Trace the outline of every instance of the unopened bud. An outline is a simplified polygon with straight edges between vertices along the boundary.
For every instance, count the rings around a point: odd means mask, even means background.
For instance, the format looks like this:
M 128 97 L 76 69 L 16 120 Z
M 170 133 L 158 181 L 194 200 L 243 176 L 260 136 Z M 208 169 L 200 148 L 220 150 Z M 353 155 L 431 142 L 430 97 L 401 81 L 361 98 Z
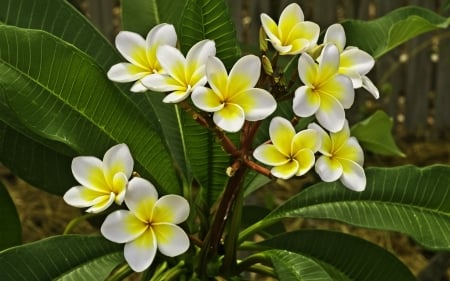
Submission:
M 322 45 L 318 45 L 313 48 L 309 51 L 308 52 L 308 53 L 314 60 L 318 58 L 320 55 L 323 49 L 324 45 L 325 44 L 320 44 Z
M 271 62 L 267 56 L 263 55 L 261 59 L 262 60 L 262 64 L 264 72 L 268 75 L 271 76 L 273 75 L 273 70 Z
M 264 53 L 267 52 L 268 48 L 267 37 L 265 32 L 263 28 L 261 27 L 260 26 L 259 33 L 259 41 L 260 51 Z

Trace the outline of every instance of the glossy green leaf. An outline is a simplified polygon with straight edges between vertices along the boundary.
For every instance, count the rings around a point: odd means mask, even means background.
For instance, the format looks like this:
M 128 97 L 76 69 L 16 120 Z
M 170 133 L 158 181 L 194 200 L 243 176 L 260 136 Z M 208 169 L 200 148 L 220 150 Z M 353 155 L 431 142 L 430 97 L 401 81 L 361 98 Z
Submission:
M 183 9 L 187 0 L 168 1 L 166 0 L 122 0 L 121 3 L 122 21 L 123 29 L 126 30 L 136 32 L 145 37 L 152 27 L 160 23 L 167 23 L 172 24 L 177 28 L 180 21 L 180 13 Z
M 276 273 L 279 280 L 307 280 L 328 281 L 335 280 L 321 267 L 320 263 L 316 262 L 314 259 L 288 251 L 284 250 L 271 250 L 263 252 L 263 254 L 269 257 L 274 267 Z
M 359 281 L 374 281 L 383 280 L 412 281 L 416 279 L 406 266 L 399 261 L 395 256 L 384 249 L 363 239 L 351 235 L 323 230 L 299 230 L 301 231 L 288 232 L 261 242 L 257 244 L 270 249 L 279 249 L 299 254 L 296 256 L 292 254 L 283 256 L 283 254 L 272 257 L 275 266 L 282 267 L 281 261 L 275 261 L 276 258 L 287 260 L 291 268 L 283 268 L 287 274 L 299 273 L 302 274 L 311 274 L 311 277 L 301 276 L 301 279 L 286 279 L 280 278 L 280 280 L 326 280 L 346 281 L 350 280 Z M 296 268 L 290 259 L 300 262 Z M 312 276 L 317 276 L 316 279 L 312 279 Z
M 60 0 L 2 0 L 0 3 L 0 22 L 10 25 L 26 28 L 44 30 L 66 41 L 71 43 L 90 56 L 106 71 L 110 66 L 120 61 L 120 57 L 111 44 L 82 14 L 66 1 Z
M 9 247 L 17 245 L 21 243 L 22 239 L 21 223 L 14 203 L 5 186 L 0 182 L 0 211 L 1 215 L 0 234 L 0 251 Z
M 414 6 L 407 6 L 395 10 L 377 19 L 371 21 L 351 20 L 344 21 L 343 24 L 346 34 L 348 46 L 356 46 L 366 51 L 375 57 L 379 57 L 390 50 L 403 43 L 423 33 L 433 30 L 447 28 L 450 22 L 450 19 L 439 15 L 428 9 Z
M 412 166 L 406 166 L 391 168 L 370 168 L 366 170 L 367 182 L 366 190 L 358 193 L 345 188 L 340 182 L 328 183 L 321 182 L 306 189 L 290 199 L 276 209 L 263 220 L 261 224 L 287 217 L 299 217 L 337 220 L 362 227 L 402 232 L 410 236 L 425 247 L 437 250 L 450 250 L 450 187 L 450 166 L 434 165 L 423 168 L 419 168 Z
M 179 186 L 175 180 L 175 175 L 170 156 L 161 138 L 129 99 L 122 94 L 105 76 L 102 70 L 87 56 L 65 42 L 43 31 L 28 30 L 9 26 L 0 26 L 0 70 L 3 74 L 0 78 L 0 88 L 6 92 L 8 105 L 15 111 L 26 126 L 43 137 L 66 144 L 80 154 L 102 156 L 107 149 L 117 143 L 123 142 L 128 144 L 135 159 L 135 169 L 154 183 L 164 193 L 180 193 Z M 67 186 L 62 186 L 60 190 L 66 190 Z
M 56 236 L 28 244 L 8 249 L 0 253 L 0 280 L 5 281 L 57 280 L 104 280 L 117 265 L 124 262 L 123 253 L 123 245 L 113 243 L 108 241 L 102 237 L 90 236 L 67 235 L 65 236 Z
M 405 155 L 398 147 L 393 139 L 392 132 L 393 120 L 384 112 L 379 110 L 365 120 L 359 122 L 352 126 L 351 130 L 351 134 L 357 138 L 364 150 L 367 150 L 377 154 L 405 157 Z
M 240 55 L 240 50 L 236 36 L 234 26 L 230 17 L 228 8 L 224 0 L 188 0 L 181 18 L 180 35 L 181 50 L 185 53 L 196 43 L 204 39 L 210 39 L 215 41 L 216 47 L 216 56 L 221 59 L 228 69 L 236 62 Z

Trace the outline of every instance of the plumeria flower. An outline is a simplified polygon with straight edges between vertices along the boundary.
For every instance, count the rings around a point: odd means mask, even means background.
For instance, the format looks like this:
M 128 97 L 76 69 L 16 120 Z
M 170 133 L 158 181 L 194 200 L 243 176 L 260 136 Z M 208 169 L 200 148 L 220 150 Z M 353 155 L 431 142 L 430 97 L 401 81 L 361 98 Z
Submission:
M 133 270 L 137 272 L 143 271 L 151 265 L 155 257 L 157 250 L 161 253 L 167 256 L 172 257 L 182 254 L 189 248 L 190 243 L 187 235 L 182 228 L 176 225 L 188 219 L 190 209 L 187 200 L 180 196 L 176 195 L 166 195 L 158 199 L 158 194 L 154 186 L 147 180 L 140 178 L 133 178 L 129 183 L 129 187 L 125 197 L 125 203 L 130 210 L 118 210 L 113 212 L 107 216 L 101 227 L 101 232 L 104 237 L 116 243 L 125 243 L 124 250 L 124 255 L 125 259 Z
M 350 46 L 345 48 L 346 40 L 345 30 L 341 24 L 332 24 L 327 30 L 324 37 L 324 44 L 332 43 L 336 45 L 340 54 L 340 58 L 339 73 L 347 75 L 351 78 L 354 88 L 358 88 L 363 87 L 372 94 L 375 98 L 379 98 L 379 91 L 369 78 L 365 75 L 373 68 L 375 62 L 372 56 L 359 48 Z
M 315 160 L 315 154 L 321 146 L 321 140 L 318 133 L 312 129 L 307 129 L 296 133 L 292 124 L 287 120 L 281 117 L 276 117 L 271 120 L 269 131 L 272 144 L 262 144 L 255 149 L 253 156 L 259 161 L 267 165 L 274 166 L 271 170 L 272 175 L 279 178 L 288 179 L 294 176 L 300 176 L 306 173 L 314 166 Z
M 113 81 L 124 83 L 136 81 L 131 88 L 131 92 L 143 92 L 147 90 L 141 83 L 141 79 L 150 75 L 161 72 L 162 68 L 156 56 L 156 52 L 159 46 L 164 45 L 175 46 L 177 41 L 177 36 L 173 25 L 163 23 L 155 26 L 151 29 L 145 39 L 136 33 L 127 31 L 120 31 L 116 37 L 115 42 L 117 48 L 120 54 L 129 62 L 119 63 L 111 67 L 107 74 L 108 78 Z
M 323 127 L 332 132 L 337 132 L 343 128 L 345 120 L 345 114 L 344 109 L 348 109 L 353 104 L 354 98 L 354 89 L 351 80 L 346 76 L 338 73 L 339 65 L 339 53 L 337 47 L 333 44 L 326 44 L 321 53 L 322 58 L 318 66 L 309 54 L 303 53 L 300 57 L 298 63 L 298 71 L 301 81 L 305 84 L 295 91 L 295 96 L 293 102 L 293 109 L 295 114 L 301 117 L 307 117 L 315 114 L 317 120 Z
M 85 212 L 98 213 L 108 208 L 114 202 L 119 205 L 123 202 L 126 191 L 128 180 L 132 174 L 134 162 L 128 147 L 126 144 L 119 144 L 110 148 L 105 154 L 102 160 L 92 156 L 80 156 L 73 159 L 71 167 L 74 177 L 81 185 L 75 186 L 71 188 L 64 194 L 63 198 L 66 203 L 73 206 L 81 208 L 89 207 Z
M 250 54 L 239 59 L 233 67 L 228 75 L 224 65 L 217 57 L 210 57 L 206 65 L 206 73 L 209 84 L 212 88 L 203 87 L 199 87 L 194 90 L 192 94 L 192 100 L 195 105 L 202 110 L 209 112 L 214 112 L 213 120 L 217 126 L 228 132 L 238 132 L 242 127 L 245 120 L 252 121 L 262 120 L 274 112 L 277 104 L 274 98 L 268 91 L 258 88 L 254 88 L 259 78 L 261 69 L 261 63 L 258 57 Z
M 341 182 L 348 188 L 355 191 L 364 191 L 366 184 L 366 180 L 365 173 L 363 168 L 364 156 L 363 152 L 356 138 L 350 136 L 350 129 L 346 120 L 343 129 L 338 132 L 327 134 L 320 126 L 315 123 L 311 124 L 307 127 L 317 131 L 322 141 L 319 151 L 322 155 L 317 160 L 315 166 L 315 170 L 322 180 L 326 182 L 332 182 L 340 179 Z
M 292 3 L 283 10 L 280 16 L 278 25 L 271 17 L 264 13 L 260 15 L 262 26 L 274 48 L 282 55 L 293 55 L 310 50 L 316 46 L 320 31 L 319 26 L 315 23 L 308 21 L 304 21 L 304 15 L 300 6 L 296 3 Z
M 208 58 L 214 56 L 216 52 L 214 40 L 202 40 L 194 45 L 189 51 L 185 58 L 179 50 L 171 46 L 161 46 L 157 52 L 157 57 L 163 68 L 166 73 L 157 75 L 148 76 L 142 79 L 142 83 L 148 88 L 154 91 L 165 92 L 171 92 L 162 100 L 166 103 L 177 103 L 187 98 L 196 87 L 205 85 L 207 81 L 205 73 L 205 65 Z

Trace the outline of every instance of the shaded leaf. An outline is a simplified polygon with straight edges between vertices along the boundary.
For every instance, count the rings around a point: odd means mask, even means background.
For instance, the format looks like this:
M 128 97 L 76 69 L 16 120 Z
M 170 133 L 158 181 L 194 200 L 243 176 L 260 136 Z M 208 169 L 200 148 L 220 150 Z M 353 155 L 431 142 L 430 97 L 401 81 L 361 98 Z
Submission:
M 401 281 L 416 280 L 413 275 L 406 266 L 399 261 L 395 256 L 384 249 L 363 239 L 342 233 L 323 230 L 302 230 L 298 231 L 285 233 L 267 240 L 263 241 L 257 244 L 266 248 L 279 249 L 297 253 L 305 259 L 309 259 L 309 263 L 304 264 L 313 272 L 322 274 L 319 280 L 340 280 L 345 281 L 349 280 L 366 281 L 391 280 Z M 314 280 L 311 278 L 302 277 L 305 279 L 298 279 L 299 280 Z M 285 279 L 288 280 L 297 280 L 297 279 Z M 330 278 L 326 279 L 327 274 Z M 297 269 L 301 272 L 300 268 Z
M 182 15 L 181 20 L 180 34 L 181 50 L 185 53 L 196 43 L 204 39 L 210 39 L 215 41 L 217 51 L 216 56 L 221 59 L 227 68 L 230 69 L 240 55 L 240 50 L 236 36 L 234 26 L 230 17 L 228 8 L 224 0 L 188 0 Z
M 342 22 L 346 33 L 348 46 L 356 46 L 366 51 L 375 57 L 379 57 L 390 50 L 403 43 L 423 33 L 436 29 L 443 28 L 447 28 L 450 22 L 450 19 L 439 15 L 428 9 L 414 6 L 407 6 L 395 10 L 377 19 L 371 21 L 349 20 Z
M 22 233 L 20 220 L 16 209 L 13 201 L 4 185 L 0 181 L 0 211 L 1 215 L 0 234 L 0 251 L 7 248 L 20 244 L 22 240 Z
M 121 6 L 122 24 L 124 30 L 132 31 L 140 34 L 145 37 L 152 27 L 160 23 L 168 23 L 172 24 L 177 28 L 180 21 L 180 13 L 183 9 L 187 0 L 168 1 L 166 0 L 121 0 Z
M 397 146 L 392 135 L 393 120 L 384 112 L 379 110 L 366 119 L 354 124 L 351 129 L 351 134 L 357 138 L 364 150 L 367 150 L 377 154 L 405 157 L 405 155 Z
M 87 56 L 65 42 L 45 32 L 21 29 L 16 27 L 0 26 L 0 70 L 3 74 L 0 78 L 0 89 L 4 89 L 7 95 L 8 104 L 18 115 L 27 127 L 43 137 L 66 144 L 80 154 L 102 156 L 105 151 L 114 144 L 123 142 L 128 144 L 134 157 L 137 171 L 154 182 L 163 193 L 179 193 L 179 185 L 172 179 L 176 178 L 170 157 L 160 136 L 153 130 L 152 126 L 136 108 L 105 76 L 99 67 Z
M 0 280 L 5 281 L 57 280 L 104 280 L 109 274 L 119 263 L 124 262 L 122 245 L 113 243 L 108 241 L 102 237 L 71 235 L 64 236 L 56 236 L 32 243 L 8 249 L 0 253 Z
M 450 187 L 450 166 L 435 165 L 424 168 L 419 168 L 412 166 L 406 166 L 391 168 L 370 168 L 366 170 L 367 182 L 366 190 L 360 193 L 351 191 L 343 186 L 340 182 L 328 183 L 322 182 L 308 188 L 290 199 L 276 209 L 263 220 L 262 224 L 285 217 L 299 217 L 329 219 L 337 220 L 358 226 L 377 229 L 398 231 L 409 235 L 425 247 L 437 250 L 450 250 Z

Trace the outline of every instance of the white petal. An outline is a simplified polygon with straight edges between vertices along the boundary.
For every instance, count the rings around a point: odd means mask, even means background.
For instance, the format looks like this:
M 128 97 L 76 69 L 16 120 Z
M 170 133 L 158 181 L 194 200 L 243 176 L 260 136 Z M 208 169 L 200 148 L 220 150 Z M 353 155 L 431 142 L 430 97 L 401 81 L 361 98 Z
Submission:
M 343 167 L 343 171 L 342 175 L 340 179 L 343 184 L 348 188 L 355 191 L 364 191 L 366 186 L 366 178 L 364 170 L 360 165 L 353 161 L 341 160 L 342 165 Z
M 78 156 L 73 159 L 71 167 L 73 175 L 78 182 L 82 185 L 93 190 L 101 192 L 108 192 L 110 191 L 104 176 L 103 171 L 103 165 L 100 159 L 92 156 Z
M 186 81 L 185 76 L 185 69 L 186 61 L 184 56 L 179 50 L 174 47 L 167 45 L 163 45 L 158 48 L 157 52 L 157 56 L 158 60 L 162 67 L 165 72 L 171 76 L 174 80 L 178 81 L 180 85 L 184 85 Z
M 91 207 L 86 210 L 86 212 L 91 213 L 99 213 L 105 210 L 112 205 L 112 204 L 115 200 L 116 196 L 115 195 L 113 192 L 108 193 L 110 194 L 105 194 L 96 198 L 93 203 L 94 203 Z
M 163 100 L 164 103 L 178 103 L 184 100 L 189 97 L 190 91 L 175 91 L 173 92 L 168 94 Z
M 215 44 L 214 41 L 210 40 L 202 40 L 194 45 L 188 52 L 186 56 L 186 64 L 190 69 L 192 71 L 198 68 L 203 65 L 205 65 L 209 58 L 210 57 L 215 56 L 216 52 Z
M 107 77 L 112 81 L 116 82 L 125 83 L 135 81 L 140 79 L 146 75 L 150 74 L 149 73 L 146 69 L 143 69 L 130 63 L 119 63 L 112 66 L 107 73 Z
M 253 157 L 259 161 L 267 165 L 273 166 L 277 166 L 285 164 L 289 161 L 289 157 L 279 151 L 274 145 L 270 144 L 262 144 L 255 149 L 253 153 Z
M 146 223 L 140 220 L 133 215 L 131 211 L 125 210 L 117 210 L 108 215 L 105 219 L 100 229 L 103 236 L 109 240 L 118 243 L 124 243 L 129 242 L 135 239 L 144 233 L 148 227 Z
M 103 160 L 104 173 L 107 180 L 112 180 L 115 174 L 120 172 L 126 174 L 127 178 L 131 177 L 133 171 L 134 161 L 131 155 L 131 152 L 126 144 L 119 144 L 110 148 L 104 155 Z
M 157 241 L 154 233 L 151 228 L 146 231 L 139 237 L 131 242 L 125 244 L 124 251 L 124 256 L 126 260 L 132 269 L 136 272 L 141 272 L 148 268 L 152 263 L 155 257 L 157 249 Z
M 367 74 L 373 67 L 375 62 L 372 56 L 365 52 L 355 47 L 351 48 L 347 48 L 341 53 L 340 60 L 340 67 L 347 68 L 357 72 L 361 75 Z
M 304 21 L 304 16 L 303 12 L 301 8 L 298 4 L 294 3 L 292 3 L 284 8 L 280 16 L 279 21 L 278 28 L 280 32 L 282 37 L 284 38 L 288 36 L 290 30 L 296 23 Z
M 158 249 L 161 253 L 167 256 L 172 257 L 180 255 L 187 251 L 190 245 L 189 239 L 187 235 L 182 228 L 179 227 L 179 226 L 167 223 L 155 223 L 152 227 L 156 237 Z
M 130 89 L 131 92 L 135 93 L 139 93 L 146 92 L 148 89 L 142 84 L 141 80 L 139 80 L 134 83 Z
M 311 56 L 306 53 L 303 53 L 300 57 L 298 63 L 298 70 L 299 76 L 302 82 L 307 86 L 312 86 L 315 82 L 317 78 L 318 72 L 318 67 L 314 61 L 311 57 Z
M 152 222 L 163 222 L 177 224 L 184 222 L 188 218 L 190 210 L 189 204 L 187 200 L 181 196 L 175 195 L 165 195 L 158 200 L 155 204 L 153 209 L 153 213 Z
M 261 24 L 265 32 L 272 44 L 280 45 L 281 43 L 280 39 L 277 37 L 279 36 L 278 32 L 278 28 L 277 24 L 271 17 L 264 13 L 263 12 L 260 16 Z
M 223 108 L 215 112 L 213 116 L 213 120 L 216 125 L 224 130 L 228 132 L 235 132 L 239 131 L 242 127 L 244 123 L 245 119 L 245 115 L 243 110 L 240 106 L 233 104 L 226 104 Z
M 223 94 L 227 92 L 228 75 L 225 67 L 223 63 L 219 58 L 215 57 L 210 57 L 206 65 L 206 75 L 208 79 L 209 84 L 213 91 L 220 96 L 223 101 Z
M 293 101 L 293 110 L 296 115 L 302 117 L 307 117 L 311 116 L 316 113 L 320 106 L 321 100 L 320 96 L 315 93 L 312 89 L 306 86 L 301 86 L 295 91 L 295 95 Z
M 256 88 L 252 88 L 236 96 L 234 96 L 228 101 L 234 103 L 235 103 L 242 107 L 245 113 L 245 119 L 251 121 L 256 121 L 264 119 L 274 112 L 277 105 L 276 101 L 272 95 L 267 91 L 262 89 Z
M 142 84 L 147 88 L 153 91 L 160 92 L 170 92 L 179 90 L 183 90 L 186 88 L 181 85 L 180 85 L 178 81 L 175 80 L 171 77 L 165 74 L 151 74 L 141 79 Z
M 141 67 L 142 68 L 146 68 L 146 44 L 144 39 L 138 34 L 133 32 L 125 31 L 120 31 L 115 39 L 115 43 L 118 50 L 125 59 L 132 63 Z
M 325 94 L 321 96 L 321 104 L 319 108 L 316 113 L 316 117 L 319 124 L 329 131 L 332 132 L 336 132 L 342 129 L 344 125 L 345 119 L 345 114 L 344 109 L 337 99 L 329 95 Z
M 68 204 L 75 207 L 82 208 L 88 207 L 93 205 L 97 197 L 105 195 L 105 193 L 103 192 L 98 192 L 83 186 L 75 186 L 66 191 L 66 192 L 63 197 L 63 200 Z
M 223 108 L 225 106 L 224 105 L 217 95 L 210 89 L 205 87 L 200 86 L 195 88 L 192 93 L 191 98 L 195 106 L 206 112 L 215 112 Z
M 269 132 L 270 138 L 273 144 L 277 149 L 279 151 L 286 156 L 289 157 L 291 156 L 291 146 L 292 140 L 295 134 L 295 130 L 293 126 L 289 121 L 284 118 L 280 117 L 275 117 L 270 121 Z
M 316 131 L 318 133 L 321 144 L 321 146 L 318 151 L 324 155 L 329 156 L 332 151 L 332 145 L 330 137 L 326 131 L 316 123 L 312 123 L 308 125 L 308 129 L 312 129 Z
M 334 77 L 330 79 L 321 87 L 321 91 L 330 95 L 337 99 L 346 110 L 351 107 L 354 101 L 354 97 L 355 93 L 352 82 L 348 76 L 339 74 L 334 76 Z
M 340 61 L 340 56 L 339 52 L 337 48 L 334 44 L 326 44 L 322 50 L 321 55 L 321 60 L 319 65 L 318 74 L 320 77 L 321 81 L 324 81 L 337 74 L 339 69 Z
M 295 175 L 298 170 L 299 166 L 298 162 L 294 159 L 286 163 L 286 164 L 274 167 L 271 170 L 272 175 L 278 178 L 285 179 L 287 179 L 291 178 Z
M 317 160 L 315 166 L 315 170 L 322 180 L 326 182 L 331 182 L 335 181 L 341 177 L 343 170 L 342 166 L 339 161 L 330 158 L 325 156 L 320 156 Z
M 367 90 L 375 99 L 378 99 L 379 97 L 379 92 L 377 88 L 370 79 L 366 76 L 362 76 L 362 84 L 363 88 Z
M 328 27 L 324 37 L 324 42 L 325 44 L 330 43 L 332 43 L 336 45 L 339 50 L 340 53 L 344 50 L 346 42 L 346 38 L 345 31 L 342 25 L 337 23 Z
M 171 24 L 163 23 L 155 26 L 151 29 L 147 35 L 146 40 L 147 47 L 148 49 L 152 47 L 154 45 L 166 45 L 175 46 L 177 41 L 177 37 L 175 29 L 173 25 Z
M 150 221 L 152 217 L 153 209 L 154 205 L 158 198 L 158 194 L 156 189 L 152 183 L 145 179 L 137 177 L 135 177 L 130 180 L 128 185 L 128 189 L 125 195 L 125 202 L 127 206 L 133 214 L 143 221 Z
M 248 55 L 239 59 L 235 64 L 231 70 L 229 74 L 228 83 L 227 87 L 230 94 L 234 94 L 254 87 L 256 84 L 260 76 L 261 63 L 258 57 L 254 55 Z
M 297 153 L 297 151 L 305 149 L 311 150 L 314 153 L 318 151 L 321 146 L 321 139 L 319 134 L 320 133 L 313 129 L 306 129 L 297 133 L 292 139 L 291 146 L 292 146 L 291 150 L 293 154 Z

